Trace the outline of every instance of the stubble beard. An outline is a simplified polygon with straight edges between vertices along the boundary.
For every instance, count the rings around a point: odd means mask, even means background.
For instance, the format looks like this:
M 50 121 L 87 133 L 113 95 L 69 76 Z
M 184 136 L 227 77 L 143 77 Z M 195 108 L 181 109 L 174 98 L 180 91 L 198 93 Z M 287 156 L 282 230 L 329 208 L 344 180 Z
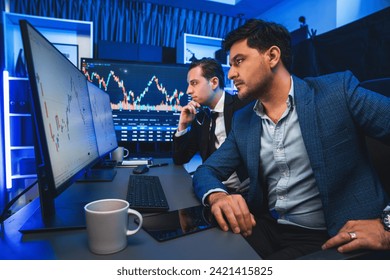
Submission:
M 237 94 L 240 100 L 251 100 L 258 99 L 261 93 L 261 92 L 260 88 L 249 88 L 245 86 L 239 90 Z
M 250 91 L 248 91 L 248 90 L 244 85 L 240 85 L 240 87 L 236 90 L 238 90 L 237 94 L 239 99 L 242 100 L 246 100 L 250 98 Z

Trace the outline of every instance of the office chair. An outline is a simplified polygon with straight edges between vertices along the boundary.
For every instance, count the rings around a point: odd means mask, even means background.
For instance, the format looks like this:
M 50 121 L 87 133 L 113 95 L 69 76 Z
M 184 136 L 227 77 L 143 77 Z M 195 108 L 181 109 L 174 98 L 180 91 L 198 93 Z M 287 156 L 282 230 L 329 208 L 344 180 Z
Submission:
M 374 168 L 377 173 L 382 184 L 390 197 L 390 146 L 370 137 L 366 137 L 366 144 L 369 156 Z M 324 260 L 357 259 L 390 259 L 390 251 L 382 251 L 362 250 L 346 254 L 338 253 L 336 249 L 331 249 L 324 251 L 319 251 L 302 257 L 299 259 Z M 390 78 L 381 78 L 383 79 L 378 79 L 363 81 L 360 85 L 365 88 L 379 93 L 388 97 L 390 97 Z M 389 116 L 390 118 L 390 111 Z

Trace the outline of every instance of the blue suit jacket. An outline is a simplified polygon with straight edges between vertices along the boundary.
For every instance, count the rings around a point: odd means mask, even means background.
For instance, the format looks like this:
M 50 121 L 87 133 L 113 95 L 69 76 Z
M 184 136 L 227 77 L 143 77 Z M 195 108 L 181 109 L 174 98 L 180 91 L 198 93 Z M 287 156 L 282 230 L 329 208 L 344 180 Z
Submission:
M 390 99 L 360 87 L 358 80 L 348 71 L 315 78 L 308 78 L 304 80 L 294 77 L 294 99 L 302 135 L 319 190 L 329 234 L 334 236 L 347 220 L 378 218 L 382 210 L 388 202 L 388 198 L 370 164 L 364 140 L 365 135 L 379 139 L 386 143 L 390 144 Z M 253 111 L 253 102 L 236 113 L 233 120 L 231 132 L 224 143 L 203 165 L 198 168 L 193 180 L 195 192 L 199 198 L 213 188 L 225 188 L 220 182 L 225 179 L 243 162 L 247 169 L 250 179 L 250 187 L 247 199 L 251 212 L 258 216 L 262 208 L 263 199 L 262 180 L 259 176 L 259 158 L 261 146 L 260 139 L 262 129 L 261 120 Z

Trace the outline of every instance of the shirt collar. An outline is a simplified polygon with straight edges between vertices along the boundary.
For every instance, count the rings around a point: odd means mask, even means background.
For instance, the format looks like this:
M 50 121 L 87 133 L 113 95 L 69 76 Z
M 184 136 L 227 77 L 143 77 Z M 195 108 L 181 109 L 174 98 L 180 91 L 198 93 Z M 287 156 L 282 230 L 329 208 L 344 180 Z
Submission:
M 221 97 L 217 103 L 214 109 L 210 110 L 212 111 L 220 113 L 223 113 L 224 109 L 225 94 L 224 91 Z
M 294 88 L 293 79 L 291 75 L 291 86 L 289 91 L 288 98 L 286 101 L 287 105 L 288 110 L 292 110 L 294 106 Z M 257 100 L 253 108 L 254 112 L 259 116 L 261 117 L 265 117 L 264 108 L 260 101 L 258 100 Z

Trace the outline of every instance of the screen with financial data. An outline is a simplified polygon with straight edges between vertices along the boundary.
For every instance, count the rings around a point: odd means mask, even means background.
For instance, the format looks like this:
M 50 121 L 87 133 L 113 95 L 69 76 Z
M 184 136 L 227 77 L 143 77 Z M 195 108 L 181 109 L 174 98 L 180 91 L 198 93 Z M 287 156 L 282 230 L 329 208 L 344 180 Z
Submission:
M 54 206 L 56 198 L 77 180 L 86 174 L 95 163 L 100 159 L 98 146 L 96 138 L 94 121 L 88 88 L 88 82 L 83 73 L 77 68 L 61 53 L 34 27 L 25 20 L 21 20 L 20 25 L 31 90 L 32 117 L 34 129 L 34 150 L 36 158 L 39 194 L 40 198 L 40 207 L 26 222 L 19 231 L 26 232 L 48 230 L 55 230 L 63 228 L 85 227 L 82 208 L 67 205 L 63 208 Z M 93 101 L 97 106 L 98 99 Z
M 98 158 L 98 151 L 96 143 L 93 121 L 86 79 L 80 71 L 62 55 L 46 40 L 30 26 L 26 25 L 29 40 L 28 57 L 29 66 L 33 67 L 33 75 L 29 76 L 33 83 L 33 97 L 35 118 L 39 120 L 37 126 L 41 126 L 38 133 L 41 141 L 47 148 L 48 155 L 45 159 L 45 164 L 50 164 L 55 186 L 60 187 L 83 168 Z
M 118 147 L 116 136 L 113 123 L 112 114 L 109 97 L 107 93 L 100 89 L 95 85 L 91 83 L 87 83 L 92 113 L 95 132 L 99 155 L 102 159 L 106 155 L 113 150 Z
M 156 63 L 148 63 L 107 60 L 87 58 L 81 58 L 81 69 L 89 82 L 93 83 L 109 94 L 115 130 L 118 142 L 168 142 L 172 141 L 172 136 L 177 127 L 181 109 L 184 106 L 189 102 L 190 96 L 186 94 L 188 65 L 179 64 L 177 65 L 171 65 Z

